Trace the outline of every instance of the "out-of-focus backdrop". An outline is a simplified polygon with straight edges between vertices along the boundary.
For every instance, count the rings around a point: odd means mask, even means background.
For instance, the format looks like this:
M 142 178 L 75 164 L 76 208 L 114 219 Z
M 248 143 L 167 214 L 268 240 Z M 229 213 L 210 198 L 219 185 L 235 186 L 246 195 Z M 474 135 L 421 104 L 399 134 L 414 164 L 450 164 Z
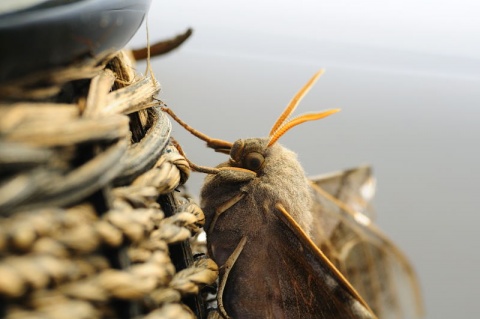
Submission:
M 315 175 L 368 163 L 374 167 L 379 186 L 375 201 L 379 225 L 411 259 L 419 275 L 426 303 L 427 319 L 479 317 L 478 297 L 480 254 L 480 186 L 480 40 L 480 3 L 474 0 L 422 1 L 407 0 L 399 1 L 284 1 L 247 0 L 239 2 L 184 0 L 159 1 L 153 0 L 148 20 L 151 43 L 170 37 L 192 27 L 195 33 L 180 49 L 152 61 L 153 69 L 163 88 L 160 97 L 186 122 L 210 136 L 231 141 L 243 137 L 266 136 L 274 121 L 298 89 L 321 67 L 327 72 L 303 101 L 296 114 L 340 106 L 342 112 L 319 122 L 311 122 L 295 128 L 279 141 L 297 152 L 308 174 Z M 191 160 L 198 164 L 213 166 L 227 158 L 205 148 L 203 143 L 175 125 L 173 133 Z M 188 182 L 190 192 L 197 195 L 203 178 L 201 174 L 194 174 Z M 136 47 L 146 46 L 146 32 L 143 26 L 129 46 Z

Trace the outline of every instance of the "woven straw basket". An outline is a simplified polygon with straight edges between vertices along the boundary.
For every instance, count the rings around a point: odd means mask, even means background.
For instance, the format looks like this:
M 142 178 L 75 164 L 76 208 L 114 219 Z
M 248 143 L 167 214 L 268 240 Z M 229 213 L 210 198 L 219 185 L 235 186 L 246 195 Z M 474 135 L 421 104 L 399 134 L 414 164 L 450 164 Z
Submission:
M 201 252 L 205 248 L 194 239 L 203 226 L 204 216 L 200 208 L 181 192 L 175 192 L 188 178 L 190 170 L 187 162 L 170 142 L 171 123 L 160 109 L 161 102 L 154 98 L 161 88 L 152 74 L 144 76 L 135 73 L 133 56 L 129 50 L 99 56 L 94 59 L 4 85 L 0 89 L 0 315 L 6 318 L 186 318 L 203 317 L 205 308 L 201 294 L 202 287 L 213 284 L 218 274 L 216 263 L 203 256 L 192 258 L 192 251 Z

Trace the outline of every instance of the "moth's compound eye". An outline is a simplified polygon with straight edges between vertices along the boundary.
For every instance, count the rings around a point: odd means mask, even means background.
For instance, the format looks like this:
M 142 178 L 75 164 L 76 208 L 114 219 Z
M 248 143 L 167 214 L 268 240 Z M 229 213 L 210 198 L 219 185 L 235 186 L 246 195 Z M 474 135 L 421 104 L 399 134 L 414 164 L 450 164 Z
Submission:
M 263 165 L 265 159 L 263 155 L 257 152 L 251 152 L 246 155 L 243 162 L 245 167 L 246 168 L 250 170 L 255 171 L 259 170 Z

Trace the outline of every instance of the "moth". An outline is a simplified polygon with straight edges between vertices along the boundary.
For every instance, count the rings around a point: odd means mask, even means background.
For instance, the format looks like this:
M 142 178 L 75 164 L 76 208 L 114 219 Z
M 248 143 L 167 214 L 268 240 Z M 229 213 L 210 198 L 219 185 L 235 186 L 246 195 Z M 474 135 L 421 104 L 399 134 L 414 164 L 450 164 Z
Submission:
M 209 137 L 195 130 L 182 121 L 168 108 L 163 108 L 173 119 L 216 151 L 230 155 L 228 160 L 214 168 L 202 167 L 191 163 L 192 169 L 208 174 L 201 191 L 201 206 L 205 213 L 208 253 L 220 267 L 217 296 L 218 316 L 225 318 L 388 318 L 400 318 L 413 314 L 406 307 L 412 307 L 414 315 L 421 314 L 421 303 L 415 274 L 404 255 L 383 235 L 374 227 L 368 214 L 368 198 L 360 193 L 369 180 L 369 169 L 363 168 L 309 180 L 295 154 L 278 143 L 278 139 L 294 126 L 326 117 L 339 111 L 335 109 L 289 118 L 301 100 L 324 71 L 319 71 L 300 89 L 274 124 L 268 137 L 240 139 L 233 143 Z

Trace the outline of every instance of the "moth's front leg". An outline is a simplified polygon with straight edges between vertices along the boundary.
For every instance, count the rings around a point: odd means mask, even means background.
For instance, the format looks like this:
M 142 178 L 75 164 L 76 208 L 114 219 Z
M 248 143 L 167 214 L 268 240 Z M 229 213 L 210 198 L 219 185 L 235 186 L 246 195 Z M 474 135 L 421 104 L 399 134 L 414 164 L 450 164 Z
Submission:
M 237 167 L 222 167 L 218 168 L 219 172 L 217 174 L 218 177 L 230 183 L 238 183 L 247 182 L 257 177 L 257 173 L 248 169 Z
M 241 253 L 247 241 L 247 236 L 243 236 L 239 243 L 233 252 L 228 258 L 223 266 L 220 267 L 224 269 L 224 274 L 221 278 L 219 285 L 217 294 L 217 298 L 218 308 L 222 317 L 226 319 L 230 318 L 227 313 L 224 307 L 223 302 L 223 294 L 228 278 L 230 272 Z
M 241 192 L 240 192 L 229 200 L 224 203 L 215 209 L 215 213 L 209 227 L 207 231 L 208 234 L 212 232 L 214 229 L 216 223 L 220 215 L 226 211 L 242 199 L 246 194 L 247 193 Z
M 222 191 L 221 187 L 225 182 L 232 183 L 239 183 L 237 184 L 248 182 L 252 180 L 257 176 L 255 172 L 246 169 L 234 167 L 221 167 L 216 174 L 208 175 L 207 180 L 213 192 Z M 243 198 L 247 194 L 243 192 L 239 192 L 239 193 L 217 207 L 215 208 L 215 212 L 207 231 L 207 234 L 211 233 L 214 229 L 216 223 L 220 215 L 224 213 Z

